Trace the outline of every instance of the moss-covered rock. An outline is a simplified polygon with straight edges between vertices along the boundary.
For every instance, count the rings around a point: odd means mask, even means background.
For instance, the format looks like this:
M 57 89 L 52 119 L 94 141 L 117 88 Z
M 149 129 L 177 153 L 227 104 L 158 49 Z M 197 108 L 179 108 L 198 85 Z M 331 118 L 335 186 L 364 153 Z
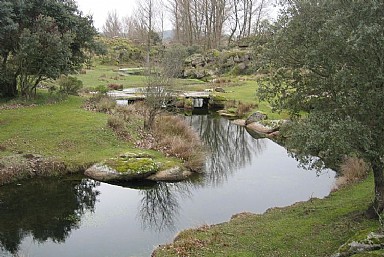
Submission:
M 157 164 L 152 157 L 146 154 L 126 153 L 116 158 L 112 158 L 100 163 L 95 164 L 85 171 L 85 175 L 97 180 L 106 182 L 111 181 L 127 181 L 131 180 L 144 179 L 149 176 L 157 172 L 159 168 Z
M 363 231 L 358 233 L 346 243 L 341 246 L 336 254 L 332 255 L 332 257 L 357 256 L 369 256 L 367 254 L 370 252 L 376 251 L 384 249 L 384 234 L 380 233 Z

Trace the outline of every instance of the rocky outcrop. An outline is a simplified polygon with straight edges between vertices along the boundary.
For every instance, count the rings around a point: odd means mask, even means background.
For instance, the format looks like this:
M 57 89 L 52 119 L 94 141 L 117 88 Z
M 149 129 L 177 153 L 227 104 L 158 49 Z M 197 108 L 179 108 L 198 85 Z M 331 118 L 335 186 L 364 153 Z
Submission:
M 190 56 L 185 59 L 183 77 L 194 78 L 200 79 L 206 77 L 218 75 L 229 72 L 235 75 L 246 73 L 247 69 L 251 66 L 252 62 L 251 51 L 246 49 L 233 49 L 224 51 L 212 50 L 204 54 L 194 54 Z

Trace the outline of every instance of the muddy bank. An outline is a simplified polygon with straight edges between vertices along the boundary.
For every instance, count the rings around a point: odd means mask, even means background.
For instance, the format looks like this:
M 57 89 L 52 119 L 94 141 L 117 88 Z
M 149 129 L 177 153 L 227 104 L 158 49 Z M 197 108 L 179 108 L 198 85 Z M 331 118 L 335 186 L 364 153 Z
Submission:
M 15 154 L 13 155 L 7 156 L 0 159 L 0 186 L 8 183 L 12 183 L 20 180 L 34 177 L 39 176 L 55 176 L 68 174 L 72 173 L 76 173 L 85 169 L 83 167 L 72 165 L 67 164 L 53 157 L 44 157 L 40 155 L 34 154 Z

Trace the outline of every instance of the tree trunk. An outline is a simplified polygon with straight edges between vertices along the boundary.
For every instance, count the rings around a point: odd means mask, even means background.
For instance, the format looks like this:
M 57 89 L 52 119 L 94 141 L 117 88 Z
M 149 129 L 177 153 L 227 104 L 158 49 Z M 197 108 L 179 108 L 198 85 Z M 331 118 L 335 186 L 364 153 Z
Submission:
M 384 166 L 379 157 L 378 159 L 371 162 L 371 163 L 374 176 L 375 194 L 375 198 L 373 203 L 370 207 L 367 212 L 367 215 L 371 218 L 377 218 L 379 214 L 383 213 L 384 207 L 384 175 L 383 170 L 384 172 Z
M 8 98 L 8 97 L 12 98 L 17 96 L 17 81 L 16 79 L 18 74 L 15 74 L 11 72 L 7 69 L 7 64 L 9 53 L 3 53 L 2 58 L 3 59 L 0 68 L 0 92 L 2 96 Z
M 13 98 L 17 96 L 17 81 L 15 77 L 5 76 L 2 78 L 0 78 L 0 85 L 2 96 L 6 98 Z

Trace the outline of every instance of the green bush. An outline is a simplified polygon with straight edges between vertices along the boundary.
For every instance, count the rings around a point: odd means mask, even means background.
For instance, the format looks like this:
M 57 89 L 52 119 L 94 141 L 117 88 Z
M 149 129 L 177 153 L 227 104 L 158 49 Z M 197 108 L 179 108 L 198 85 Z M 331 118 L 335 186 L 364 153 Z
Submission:
M 74 77 L 70 76 L 63 76 L 65 75 L 61 76 L 58 82 L 59 86 L 59 92 L 69 95 L 78 95 L 79 90 L 83 87 L 83 85 L 82 81 Z
M 107 87 L 103 85 L 97 85 L 99 86 L 95 87 L 95 90 L 101 94 L 104 94 L 108 92 L 109 91 Z

